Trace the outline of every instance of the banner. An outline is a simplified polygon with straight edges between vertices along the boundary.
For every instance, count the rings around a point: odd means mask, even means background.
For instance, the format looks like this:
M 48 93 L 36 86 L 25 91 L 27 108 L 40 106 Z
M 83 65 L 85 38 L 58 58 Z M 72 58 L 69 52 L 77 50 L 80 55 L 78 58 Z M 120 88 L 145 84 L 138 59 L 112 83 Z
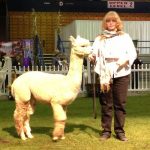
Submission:
M 125 9 L 126 8 L 130 9 L 134 9 L 134 1 L 107 1 L 107 7 L 110 8 L 120 8 Z

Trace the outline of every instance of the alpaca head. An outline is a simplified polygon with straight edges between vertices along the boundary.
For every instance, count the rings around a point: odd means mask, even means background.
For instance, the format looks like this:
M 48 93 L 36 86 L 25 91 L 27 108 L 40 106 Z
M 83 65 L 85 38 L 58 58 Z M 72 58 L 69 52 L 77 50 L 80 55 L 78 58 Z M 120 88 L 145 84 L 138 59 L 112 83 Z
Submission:
M 7 70 L 8 66 L 9 64 L 10 66 L 11 58 L 9 56 L 5 56 L 4 59 L 4 63 L 2 67 L 3 70 Z
M 73 49 L 72 49 L 74 52 L 75 53 L 82 56 L 86 56 L 90 54 L 92 51 L 91 50 L 90 41 L 86 39 L 82 38 L 79 36 L 78 35 L 76 39 L 72 36 L 70 36 L 70 39 L 72 46 Z

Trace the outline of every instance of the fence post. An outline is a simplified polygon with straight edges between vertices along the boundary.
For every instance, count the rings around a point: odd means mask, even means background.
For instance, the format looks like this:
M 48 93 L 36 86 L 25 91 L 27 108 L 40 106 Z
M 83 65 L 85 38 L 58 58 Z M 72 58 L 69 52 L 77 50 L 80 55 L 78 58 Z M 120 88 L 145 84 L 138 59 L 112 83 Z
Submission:
M 12 83 L 11 84 L 12 78 L 12 61 L 11 57 L 8 61 L 7 71 L 8 77 L 8 85 L 9 87 Z

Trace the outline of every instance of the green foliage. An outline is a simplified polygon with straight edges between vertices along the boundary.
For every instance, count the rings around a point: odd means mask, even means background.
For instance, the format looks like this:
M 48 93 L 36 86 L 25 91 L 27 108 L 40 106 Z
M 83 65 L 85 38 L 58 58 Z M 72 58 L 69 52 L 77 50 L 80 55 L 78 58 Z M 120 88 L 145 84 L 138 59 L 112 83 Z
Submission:
M 105 141 L 100 141 L 99 137 L 99 133 L 101 133 L 100 119 L 100 108 L 99 103 L 97 98 L 97 111 L 98 115 L 97 120 L 93 118 L 92 102 L 92 98 L 79 98 L 72 104 L 68 108 L 67 114 L 68 117 L 65 130 L 66 136 L 66 140 L 61 140 L 57 142 L 53 142 L 51 136 L 53 128 L 53 116 L 51 106 L 43 104 L 37 104 L 36 108 L 35 113 L 31 118 L 31 122 L 32 132 L 35 138 L 24 141 L 18 138 L 14 127 L 13 118 L 13 112 L 15 108 L 15 101 L 1 100 L 0 103 L 0 150 L 42 150 L 48 149 L 59 150 L 111 150 L 149 150 L 150 148 L 150 95 L 145 95 L 143 96 L 129 96 L 128 99 L 126 109 L 127 107 L 127 114 L 125 128 L 126 134 L 129 139 L 129 142 L 122 142 L 116 139 L 113 130 L 113 125 L 112 128 L 112 136 L 109 140 Z

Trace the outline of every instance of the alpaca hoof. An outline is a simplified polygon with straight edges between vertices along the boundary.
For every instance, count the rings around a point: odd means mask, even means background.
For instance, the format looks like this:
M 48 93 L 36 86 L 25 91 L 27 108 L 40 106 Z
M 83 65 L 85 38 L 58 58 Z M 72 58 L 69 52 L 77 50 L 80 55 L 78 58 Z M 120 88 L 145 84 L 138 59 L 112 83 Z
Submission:
M 20 133 L 22 134 L 20 136 L 22 140 L 26 140 L 27 138 L 24 133 Z
M 64 140 L 65 138 L 65 136 L 63 136 L 59 139 Z
M 26 136 L 31 139 L 33 138 L 33 136 L 29 131 L 27 134 L 26 132 Z
M 21 139 L 25 141 L 27 138 L 25 137 L 21 137 Z
M 53 137 L 53 141 L 55 141 L 55 143 L 58 139 L 58 137 Z
M 35 137 L 33 135 L 29 135 L 31 136 L 29 136 L 27 137 L 31 139 Z

